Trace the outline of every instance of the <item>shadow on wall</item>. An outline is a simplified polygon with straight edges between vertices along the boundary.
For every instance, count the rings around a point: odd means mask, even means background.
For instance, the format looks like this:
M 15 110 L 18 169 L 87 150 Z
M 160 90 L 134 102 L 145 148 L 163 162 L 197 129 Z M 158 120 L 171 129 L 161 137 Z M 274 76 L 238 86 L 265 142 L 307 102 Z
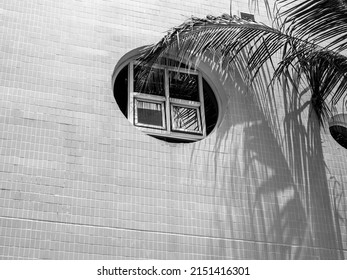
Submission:
M 340 227 L 341 218 L 336 203 L 346 205 L 345 201 L 339 202 L 344 196 L 335 196 L 334 201 L 330 200 L 326 169 L 321 142 L 320 126 L 308 101 L 302 101 L 309 96 L 306 89 L 298 90 L 294 85 L 299 84 L 301 77 L 297 77 L 290 84 L 283 81 L 272 88 L 266 87 L 270 78 L 268 69 L 264 69 L 253 85 L 253 93 L 248 91 L 243 78 L 233 73 L 232 81 L 235 88 L 230 89 L 228 108 L 221 127 L 215 132 L 215 153 L 209 156 L 206 166 L 214 167 L 215 176 L 214 180 L 213 217 L 211 217 L 211 236 L 207 258 L 260 259 L 340 259 L 344 257 Z
M 342 182 L 342 176 L 340 173 L 340 181 L 334 176 L 330 176 L 329 181 L 330 188 L 332 191 L 333 216 L 336 228 L 341 229 L 345 234 L 347 231 L 347 205 L 345 200 L 346 194 L 344 190 L 345 188 L 344 184 L 340 182 Z M 336 235 L 337 240 L 336 241 L 338 245 L 339 255 L 340 259 L 344 259 L 343 242 L 343 238 L 341 230 L 337 230 Z

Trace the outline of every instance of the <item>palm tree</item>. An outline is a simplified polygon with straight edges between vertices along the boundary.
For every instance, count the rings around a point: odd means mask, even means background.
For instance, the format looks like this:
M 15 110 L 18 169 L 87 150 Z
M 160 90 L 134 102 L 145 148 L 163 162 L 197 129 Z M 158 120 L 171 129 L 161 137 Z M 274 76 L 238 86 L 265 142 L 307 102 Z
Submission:
M 207 54 L 217 55 L 225 70 L 229 67 L 237 67 L 251 83 L 265 64 L 274 66 L 273 82 L 276 78 L 291 78 L 289 73 L 295 73 L 305 77 L 311 91 L 311 104 L 321 122 L 331 116 L 330 108 L 345 96 L 347 88 L 347 57 L 341 53 L 346 48 L 344 43 L 347 38 L 347 0 L 309 0 L 305 1 L 279 0 L 274 2 L 278 11 L 275 16 L 277 23 L 282 22 L 281 26 L 273 27 L 240 19 L 238 17 L 225 14 L 217 17 L 211 16 L 204 18 L 193 17 L 177 27 L 173 28 L 156 44 L 148 47 L 144 52 L 141 58 L 142 64 L 150 67 L 159 60 L 171 53 L 178 57 L 194 58 L 197 64 Z M 281 55 L 278 63 L 274 58 L 276 54 Z M 326 47 L 320 44 L 330 40 Z
M 344 54 L 347 31 L 346 0 L 277 0 L 274 17 L 274 23 L 272 27 L 257 23 L 246 21 L 234 16 L 224 15 L 216 17 L 210 16 L 203 18 L 191 18 L 179 26 L 172 29 L 156 44 L 147 48 L 140 59 L 143 64 L 150 67 L 162 58 L 170 54 L 180 58 L 184 58 L 197 64 L 207 56 L 218 58 L 221 66 L 224 70 L 236 68 L 250 84 L 266 81 L 262 77 L 264 72 L 270 73 L 273 83 L 278 80 L 283 86 L 283 94 L 285 117 L 282 124 L 284 134 L 276 133 L 276 125 L 272 125 L 271 112 L 266 114 L 266 108 L 260 108 L 265 117 L 263 124 L 268 125 L 274 140 L 272 145 L 267 143 L 261 147 L 278 147 L 278 152 L 268 151 L 274 155 L 281 155 L 276 164 L 281 163 L 281 168 L 274 167 L 263 157 L 262 165 L 273 167 L 274 176 L 258 185 L 256 189 L 257 194 L 253 201 L 255 205 L 261 205 L 262 197 L 271 194 L 276 195 L 283 185 L 283 178 L 288 177 L 289 185 L 284 187 L 294 191 L 296 197 L 283 208 L 282 214 L 287 215 L 291 212 L 286 210 L 294 206 L 296 211 L 301 208 L 303 227 L 309 224 L 314 246 L 323 247 L 329 242 L 328 248 L 342 248 L 342 243 L 335 238 L 341 230 L 332 223 L 331 213 L 338 210 L 332 208 L 320 132 L 316 118 L 309 118 L 305 125 L 300 115 L 302 107 L 298 99 L 293 100 L 300 92 L 298 88 L 288 90 L 287 83 L 304 80 L 309 89 L 310 104 L 320 122 L 324 124 L 323 120 L 331 116 L 331 107 L 346 96 L 347 84 L 347 58 Z M 245 140 L 245 162 L 252 167 L 253 154 L 261 154 L 252 143 L 261 141 L 255 134 L 251 137 L 256 139 L 249 143 Z M 300 258 L 300 247 L 304 242 L 299 235 L 298 254 L 294 258 Z M 292 242 L 281 239 L 285 230 L 291 230 L 290 226 L 278 234 L 280 242 Z M 254 219 L 259 225 L 263 225 L 264 231 L 272 233 L 262 221 Z M 253 125 L 255 129 L 263 130 L 266 128 Z M 277 220 L 282 222 L 283 217 L 277 214 Z M 330 258 L 337 258 L 331 249 Z M 242 176 L 248 176 L 247 168 Z M 324 217 L 324 231 L 322 227 L 322 218 Z M 244 136 L 249 131 L 246 126 Z M 325 254 L 321 252 L 321 257 L 326 258 Z M 217 135 L 221 140 L 224 135 Z M 273 70 L 266 72 L 269 67 Z M 249 0 L 255 2 L 261 0 Z M 275 211 L 272 216 L 276 217 Z

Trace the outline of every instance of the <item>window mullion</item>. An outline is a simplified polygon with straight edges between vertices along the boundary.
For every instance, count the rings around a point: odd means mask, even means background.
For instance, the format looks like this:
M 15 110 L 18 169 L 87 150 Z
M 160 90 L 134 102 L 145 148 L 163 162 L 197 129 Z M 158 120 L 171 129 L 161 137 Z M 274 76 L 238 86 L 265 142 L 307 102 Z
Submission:
M 133 125 L 134 123 L 134 82 L 134 63 L 132 62 L 129 63 L 128 74 L 128 78 L 129 76 L 128 83 L 128 89 L 129 93 L 128 104 L 128 119 Z
M 165 67 L 164 72 L 165 78 L 164 76 L 165 92 L 166 101 L 165 104 L 165 111 L 166 123 L 167 131 L 171 132 L 171 123 L 170 108 L 170 104 L 169 87 L 169 71 L 167 67 Z

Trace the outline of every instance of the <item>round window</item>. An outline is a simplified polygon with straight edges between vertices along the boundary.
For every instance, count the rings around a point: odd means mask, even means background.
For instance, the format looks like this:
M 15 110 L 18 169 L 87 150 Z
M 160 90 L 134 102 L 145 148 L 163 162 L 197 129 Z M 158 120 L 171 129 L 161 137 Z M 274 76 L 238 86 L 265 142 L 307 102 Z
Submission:
M 127 119 L 135 126 L 149 135 L 162 140 L 170 142 L 192 142 L 200 140 L 204 138 L 212 132 L 216 125 L 218 118 L 218 104 L 214 93 L 211 87 L 199 70 L 190 68 L 186 65 L 171 59 L 165 58 L 151 68 L 145 69 L 134 59 L 130 59 L 116 68 L 114 78 L 114 96 L 119 108 Z

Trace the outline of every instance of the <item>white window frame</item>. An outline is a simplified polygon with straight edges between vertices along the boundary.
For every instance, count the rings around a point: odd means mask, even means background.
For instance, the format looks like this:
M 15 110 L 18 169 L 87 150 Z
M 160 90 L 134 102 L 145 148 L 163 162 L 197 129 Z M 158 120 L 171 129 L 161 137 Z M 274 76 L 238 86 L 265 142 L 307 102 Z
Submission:
M 154 96 L 143 97 L 143 94 L 139 94 L 135 95 L 133 93 L 133 98 L 132 96 L 134 107 L 134 123 L 136 126 L 140 126 L 145 127 L 157 129 L 166 129 L 166 125 L 165 108 L 165 98 L 164 100 L 159 98 L 153 98 Z M 152 125 L 146 124 L 139 122 L 137 112 L 138 101 L 143 102 L 148 102 L 152 104 L 160 104 L 162 108 L 161 112 L 162 118 L 162 126 Z
M 181 102 L 187 100 L 174 99 L 170 98 L 170 112 L 171 116 L 170 121 L 171 119 L 171 127 L 172 131 L 191 133 L 202 134 L 203 130 L 202 129 L 201 113 L 200 106 L 201 106 L 200 102 L 192 102 L 194 101 L 188 102 Z M 195 109 L 197 113 L 198 129 L 200 129 L 196 132 L 188 129 L 178 128 L 173 127 L 173 107 L 180 107 L 184 108 Z
M 154 67 L 164 70 L 164 74 L 165 96 L 158 96 L 134 91 L 134 61 L 130 61 L 128 69 L 128 84 L 129 91 L 128 108 L 128 118 L 131 123 L 150 135 L 188 140 L 198 140 L 206 137 L 206 131 L 205 116 L 203 92 L 203 80 L 201 73 L 195 70 L 175 67 L 163 65 L 155 65 Z M 169 87 L 169 71 L 189 74 L 198 76 L 198 83 L 199 101 L 193 101 L 174 98 L 170 98 Z M 199 131 L 192 131 L 188 129 L 172 129 L 172 106 L 181 106 L 187 108 L 193 108 L 197 110 Z M 153 103 L 158 103 L 162 104 L 162 119 L 163 127 L 139 123 L 137 118 L 136 105 L 137 100 Z

